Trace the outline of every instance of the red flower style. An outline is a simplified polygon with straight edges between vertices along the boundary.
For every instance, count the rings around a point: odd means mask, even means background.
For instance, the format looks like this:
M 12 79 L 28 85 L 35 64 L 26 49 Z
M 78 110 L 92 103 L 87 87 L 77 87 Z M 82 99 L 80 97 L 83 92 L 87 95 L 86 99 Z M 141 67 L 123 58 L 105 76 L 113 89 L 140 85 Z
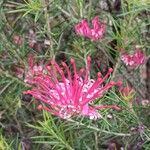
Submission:
M 39 105 L 39 109 L 42 109 L 47 111 L 54 115 L 58 116 L 65 119 L 70 117 L 79 115 L 80 116 L 85 116 L 90 118 L 91 119 L 95 119 L 100 118 L 100 113 L 99 115 L 98 110 L 108 108 L 117 109 L 115 110 L 120 110 L 119 106 L 114 105 L 110 105 L 102 106 L 104 105 L 96 106 L 94 104 L 94 100 L 98 98 L 101 98 L 109 89 L 115 85 L 120 85 L 121 83 L 120 81 L 116 82 L 112 81 L 108 83 L 104 86 L 103 84 L 104 82 L 108 77 L 112 71 L 110 68 L 108 72 L 103 78 L 99 72 L 97 75 L 97 80 L 91 79 L 89 78 L 90 72 L 90 64 L 91 60 L 90 57 L 87 57 L 87 65 L 86 69 L 84 68 L 80 69 L 80 71 L 77 71 L 75 59 L 71 59 L 70 62 L 73 68 L 73 75 L 66 63 L 62 62 L 62 67 L 66 70 L 64 71 L 63 71 L 61 67 L 53 60 L 54 61 L 51 61 L 49 65 L 45 65 L 45 72 L 41 71 L 39 71 L 38 75 L 34 76 L 29 82 L 34 84 L 34 87 L 30 90 L 24 92 L 24 94 L 30 94 L 35 98 L 45 103 L 47 105 L 45 106 Z M 67 73 L 67 77 L 66 77 L 64 72 L 66 72 Z
M 141 50 L 137 49 L 136 49 L 134 53 L 135 54 L 130 55 L 126 53 L 122 54 L 121 59 L 127 66 L 136 67 L 137 66 L 145 63 L 146 58 L 144 54 Z
M 92 27 L 94 28 L 90 28 L 88 24 L 87 20 L 83 19 L 81 22 L 76 25 L 75 26 L 75 32 L 80 35 L 83 36 L 87 37 L 95 41 L 96 41 L 102 38 L 106 30 L 106 26 L 102 23 L 99 21 L 99 17 L 97 16 L 96 15 L 92 21 Z

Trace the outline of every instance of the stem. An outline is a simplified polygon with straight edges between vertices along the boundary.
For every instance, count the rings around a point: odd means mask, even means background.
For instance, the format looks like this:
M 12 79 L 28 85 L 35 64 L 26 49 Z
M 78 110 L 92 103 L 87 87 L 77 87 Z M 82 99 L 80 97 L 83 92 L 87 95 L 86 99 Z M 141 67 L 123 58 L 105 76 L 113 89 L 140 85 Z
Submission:
M 48 5 L 46 1 L 47 0 L 42 0 L 44 11 L 44 12 L 46 23 L 47 36 L 48 36 L 50 43 L 49 49 L 51 53 L 50 57 L 51 55 L 53 59 L 54 56 L 53 45 L 53 41 L 51 35 L 51 28 L 49 19 L 50 17 L 48 11 L 48 7 L 47 9 Z
M 1 68 L 0 70 L 0 74 L 6 75 L 5 76 L 10 78 L 15 81 L 17 81 L 17 82 L 22 84 L 26 87 L 30 87 L 30 85 L 21 80 L 16 77 L 13 76 L 6 71 L 3 71 Z
M 127 73 L 127 76 L 125 73 L 124 74 L 122 70 L 118 68 L 120 74 L 121 73 L 123 76 L 128 82 L 135 90 L 144 100 L 145 98 L 145 96 L 144 96 L 142 91 L 139 89 L 137 89 L 139 88 L 135 86 L 129 78 Z M 123 64 L 123 65 L 125 68 L 127 72 L 128 72 L 128 71 L 127 67 Z
M 67 119 L 67 121 L 71 122 L 78 126 L 80 125 L 83 126 L 87 127 L 89 129 L 96 130 L 94 131 L 103 132 L 104 133 L 113 135 L 118 136 L 131 136 L 131 134 L 127 133 L 122 133 L 112 132 L 104 130 L 102 130 L 94 126 L 86 125 L 80 122 L 75 121 L 71 119 Z
M 71 18 L 71 20 L 75 21 L 73 22 L 78 22 L 78 18 L 77 20 L 72 14 L 68 12 L 58 5 L 55 6 L 64 14 L 70 18 Z
M 119 56 L 115 65 L 114 70 L 113 68 L 113 73 L 111 78 L 113 81 L 116 76 L 118 69 L 120 65 L 120 56 Z
M 83 18 L 83 1 L 81 1 L 83 0 L 79 1 L 80 13 L 80 17 Z

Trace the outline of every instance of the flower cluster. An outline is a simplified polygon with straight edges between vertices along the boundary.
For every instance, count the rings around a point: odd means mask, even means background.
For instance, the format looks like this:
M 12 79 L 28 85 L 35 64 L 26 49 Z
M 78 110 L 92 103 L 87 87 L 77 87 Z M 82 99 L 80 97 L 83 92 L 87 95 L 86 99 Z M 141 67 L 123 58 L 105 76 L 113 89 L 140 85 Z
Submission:
M 95 41 L 96 41 L 102 38 L 106 30 L 106 28 L 105 24 L 104 24 L 99 21 L 99 17 L 97 16 L 96 15 L 92 21 L 92 28 L 89 27 L 87 20 L 83 19 L 81 22 L 76 25 L 75 26 L 75 32 L 80 35 L 86 37 L 87 37 Z
M 32 80 L 34 77 L 35 76 L 36 76 L 45 71 L 44 68 L 44 66 L 43 61 L 38 62 L 40 63 L 35 63 L 34 60 L 35 56 L 32 54 L 31 53 L 28 57 L 28 65 L 29 63 L 28 67 L 24 68 L 17 67 L 15 68 L 15 72 L 18 78 L 20 78 L 24 80 L 24 82 L 29 83 L 27 84 L 32 84 Z
M 34 63 L 34 55 L 30 54 L 32 55 L 29 55 L 28 60 L 29 68 L 26 69 L 25 75 L 24 82 L 26 82 L 30 84 L 35 83 L 31 81 L 33 80 L 31 79 L 34 79 L 34 77 L 39 75 L 43 73 L 44 73 L 45 69 L 44 70 L 44 65 L 43 61 L 41 61 L 38 63 Z
M 134 53 L 135 54 L 130 55 L 126 53 L 122 54 L 121 59 L 127 66 L 136 67 L 137 66 L 145 63 L 145 59 L 146 59 L 144 54 L 141 50 L 137 49 L 136 49 Z
M 121 83 L 120 81 L 116 82 L 112 81 L 104 85 L 105 80 L 106 80 L 113 70 L 111 69 L 110 68 L 108 72 L 103 78 L 99 72 L 97 75 L 97 80 L 91 79 L 90 78 L 90 66 L 91 58 L 87 56 L 86 68 L 83 68 L 78 71 L 77 70 L 76 63 L 74 59 L 71 59 L 70 62 L 72 66 L 73 70 L 73 72 L 72 73 L 68 66 L 64 61 L 61 66 L 57 64 L 54 60 L 49 62 L 45 67 L 45 71 L 44 72 L 39 70 L 39 73 L 28 81 L 34 85 L 34 87 L 30 90 L 24 92 L 24 94 L 30 94 L 35 98 L 45 103 L 46 104 L 45 106 L 41 105 L 39 105 L 39 109 L 42 109 L 47 111 L 55 115 L 65 119 L 70 117 L 79 115 L 80 116 L 85 116 L 90 118 L 91 119 L 95 119 L 100 118 L 100 113 L 99 115 L 98 110 L 106 108 L 110 108 L 118 110 L 120 109 L 118 106 L 114 105 L 110 105 L 102 106 L 104 105 L 96 106 L 93 104 L 94 100 L 98 98 L 101 98 L 104 94 L 106 92 L 112 87 L 115 85 L 120 85 Z

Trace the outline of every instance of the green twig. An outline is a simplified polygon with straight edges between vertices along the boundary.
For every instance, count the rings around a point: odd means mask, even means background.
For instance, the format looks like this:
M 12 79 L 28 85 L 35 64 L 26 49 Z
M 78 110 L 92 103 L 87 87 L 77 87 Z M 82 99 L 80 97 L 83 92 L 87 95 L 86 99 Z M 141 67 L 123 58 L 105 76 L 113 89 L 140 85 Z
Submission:
M 67 121 L 74 123 L 75 125 L 79 125 L 84 126 L 87 128 L 100 132 L 113 135 L 118 136 L 131 136 L 131 134 L 127 133 L 120 133 L 114 132 L 103 130 L 100 129 L 94 126 L 86 125 L 80 122 L 75 121 L 71 119 L 67 119 Z
M 10 78 L 15 81 L 16 81 L 21 84 L 22 84 L 26 87 L 30 87 L 30 85 L 19 79 L 20 78 L 15 77 L 8 73 L 8 71 L 3 71 L 1 68 L 0 70 L 0 74 L 2 74 L 9 78 Z

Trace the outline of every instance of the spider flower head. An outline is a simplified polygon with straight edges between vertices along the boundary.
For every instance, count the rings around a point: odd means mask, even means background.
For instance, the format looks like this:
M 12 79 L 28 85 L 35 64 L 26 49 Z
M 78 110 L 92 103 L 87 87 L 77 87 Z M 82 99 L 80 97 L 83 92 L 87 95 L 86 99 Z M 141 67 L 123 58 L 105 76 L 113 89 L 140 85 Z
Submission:
M 99 115 L 98 110 L 106 108 L 112 108 L 118 110 L 120 109 L 117 105 L 103 106 L 102 105 L 98 106 L 93 103 L 95 99 L 100 98 L 112 87 L 115 85 L 120 85 L 121 83 L 120 81 L 118 82 L 111 81 L 104 86 L 103 84 L 107 78 L 108 78 L 112 71 L 110 68 L 108 72 L 103 78 L 100 73 L 97 74 L 97 78 L 96 80 L 92 79 L 89 77 L 90 73 L 90 66 L 91 58 L 87 56 L 86 68 L 83 68 L 78 71 L 77 69 L 75 60 L 73 59 L 70 60 L 73 70 L 73 74 L 71 71 L 68 66 L 65 62 L 62 62 L 62 67 L 55 62 L 54 60 L 49 63 L 52 65 L 45 65 L 45 68 L 47 72 L 42 72 L 33 77 L 29 82 L 34 84 L 34 87 L 30 90 L 23 92 L 26 94 L 30 94 L 35 98 L 41 101 L 47 105 L 44 106 L 40 105 L 39 108 L 47 111 L 54 115 L 58 116 L 65 119 L 74 116 L 85 116 L 90 118 L 91 119 L 95 119 L 100 118 L 100 113 Z M 64 74 L 66 73 L 67 75 Z
M 127 66 L 136 67 L 145 63 L 146 58 L 144 54 L 141 50 L 137 49 L 136 49 L 133 55 L 132 53 L 131 55 L 126 53 L 122 54 L 121 59 Z
M 96 41 L 102 38 L 106 30 L 106 26 L 102 23 L 100 21 L 98 16 L 95 16 L 93 20 L 92 21 L 92 28 L 89 27 L 87 20 L 84 19 L 79 23 L 75 25 L 75 32 L 80 35 L 91 39 L 94 41 Z

